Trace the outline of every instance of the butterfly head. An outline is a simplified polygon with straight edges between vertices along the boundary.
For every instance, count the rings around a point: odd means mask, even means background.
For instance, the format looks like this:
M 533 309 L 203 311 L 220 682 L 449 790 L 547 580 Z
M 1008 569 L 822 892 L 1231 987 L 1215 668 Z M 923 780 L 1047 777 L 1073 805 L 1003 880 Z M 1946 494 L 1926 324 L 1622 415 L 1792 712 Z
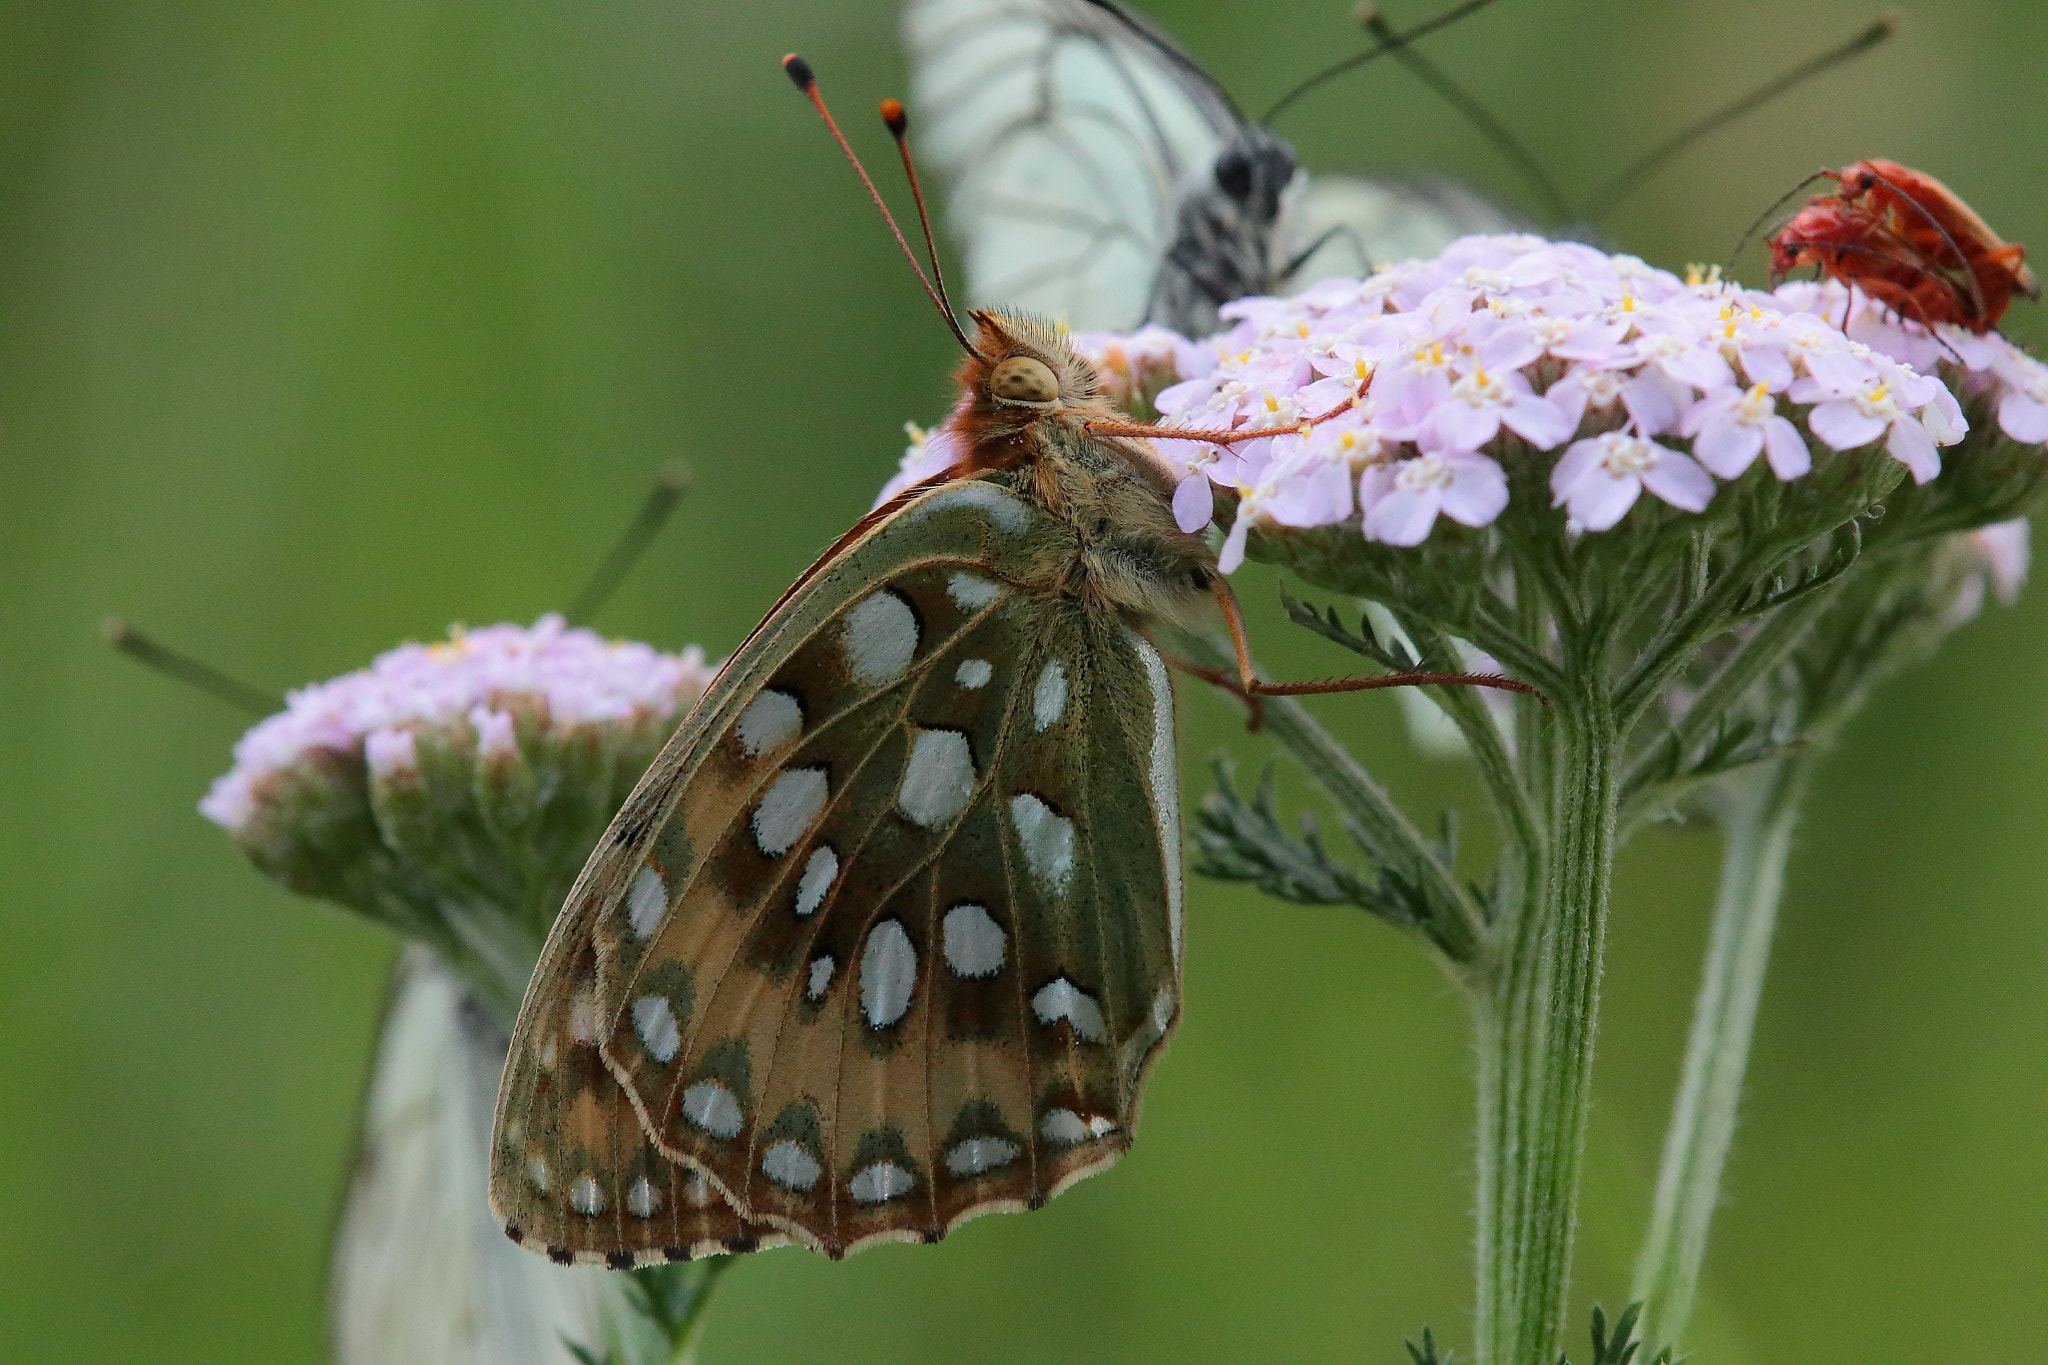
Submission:
M 974 351 L 966 357 L 957 373 L 964 400 L 954 419 L 954 432 L 975 455 L 974 465 L 983 468 L 1013 466 L 1034 456 L 1039 446 L 1032 436 L 1060 418 L 1079 421 L 1115 415 L 1102 397 L 1099 381 L 1090 364 L 1076 354 L 1058 329 L 1042 320 L 976 309 L 969 315 L 974 327 Z

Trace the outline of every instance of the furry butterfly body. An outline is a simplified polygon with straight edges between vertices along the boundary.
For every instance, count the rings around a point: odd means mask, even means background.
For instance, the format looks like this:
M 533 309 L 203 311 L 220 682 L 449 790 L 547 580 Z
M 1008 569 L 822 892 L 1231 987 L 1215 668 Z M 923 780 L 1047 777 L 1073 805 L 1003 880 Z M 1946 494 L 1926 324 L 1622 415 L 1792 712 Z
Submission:
M 934 1240 L 975 1214 L 1035 1206 L 1119 1157 L 1132 1140 L 1143 1078 L 1179 1015 L 1181 875 L 1171 682 L 1151 634 L 1164 624 L 1195 624 L 1213 608 L 1213 552 L 1173 523 L 1170 476 L 1145 444 L 1090 433 L 1119 416 L 1097 396 L 1094 375 L 1049 327 L 983 313 L 951 431 L 965 459 L 864 519 L 807 572 L 744 643 L 625 804 L 568 899 L 529 987 L 499 1094 L 490 1196 L 511 1237 L 560 1261 L 624 1265 L 796 1241 L 836 1257 L 883 1240 Z

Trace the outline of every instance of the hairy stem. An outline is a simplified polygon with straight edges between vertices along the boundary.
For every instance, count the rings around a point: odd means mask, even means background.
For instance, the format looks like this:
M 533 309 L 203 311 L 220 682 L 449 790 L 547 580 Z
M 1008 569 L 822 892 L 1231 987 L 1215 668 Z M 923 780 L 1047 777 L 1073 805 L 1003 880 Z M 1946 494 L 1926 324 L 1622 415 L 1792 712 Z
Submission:
M 1549 742 L 1557 748 L 1548 793 L 1549 857 L 1524 883 L 1498 939 L 1498 956 L 1476 982 L 1475 1005 L 1479 1075 L 1478 1130 L 1477 1357 L 1481 1365 L 1550 1365 L 1557 1357 L 1565 1321 L 1593 1056 L 1619 794 L 1620 741 L 1604 681 L 1588 675 L 1558 712 Z
M 1796 817 L 1814 758 L 1802 752 L 1733 778 L 1727 797 L 1726 840 L 1719 893 L 1681 1077 L 1664 1146 L 1651 1223 L 1638 1258 L 1632 1296 L 1646 1304 L 1641 1324 L 1646 1356 L 1679 1343 L 1691 1311 L 1734 1128 Z
M 1262 698 L 1265 729 L 1352 821 L 1367 845 L 1367 853 L 1381 868 L 1391 868 L 1419 883 L 1442 914 L 1428 928 L 1429 935 L 1453 961 L 1468 962 L 1477 954 L 1485 923 L 1479 905 L 1438 857 L 1429 842 L 1348 750 L 1316 722 L 1305 707 L 1287 697 Z M 1216 668 L 1234 666 L 1234 656 L 1223 644 L 1202 635 L 1183 633 L 1178 642 L 1193 661 Z

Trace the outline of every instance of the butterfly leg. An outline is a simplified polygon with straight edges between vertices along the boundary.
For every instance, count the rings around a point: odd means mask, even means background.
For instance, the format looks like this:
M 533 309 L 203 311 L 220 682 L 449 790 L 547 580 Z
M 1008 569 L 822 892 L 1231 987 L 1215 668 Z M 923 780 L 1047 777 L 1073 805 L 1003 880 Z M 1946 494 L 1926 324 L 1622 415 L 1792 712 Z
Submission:
M 1230 586 L 1220 574 L 1210 574 L 1210 588 L 1219 603 L 1232 640 L 1240 678 L 1228 689 L 1246 698 L 1248 704 L 1261 696 L 1311 695 L 1405 686 L 1434 685 L 1485 686 L 1545 699 L 1532 685 L 1498 675 L 1409 671 L 1392 673 L 1369 678 L 1330 679 L 1295 683 L 1270 683 L 1259 679 L 1253 667 L 1241 608 Z M 1257 729 L 1255 712 L 1251 729 Z

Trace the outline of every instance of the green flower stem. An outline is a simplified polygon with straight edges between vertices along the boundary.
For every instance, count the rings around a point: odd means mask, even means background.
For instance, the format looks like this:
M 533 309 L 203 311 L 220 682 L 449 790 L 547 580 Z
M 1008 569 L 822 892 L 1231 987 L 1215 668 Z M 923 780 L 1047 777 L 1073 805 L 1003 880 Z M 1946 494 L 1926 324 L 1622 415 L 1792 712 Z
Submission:
M 1429 695 L 1457 726 L 1471 752 L 1501 826 L 1525 856 L 1539 847 L 1541 836 L 1524 787 L 1502 733 L 1475 687 L 1432 687 Z M 1433 668 L 1460 671 L 1464 665 L 1445 632 L 1419 622 L 1402 622 Z
M 1454 962 L 1470 962 L 1478 953 L 1486 929 L 1482 909 L 1435 853 L 1430 844 L 1385 791 L 1338 741 L 1319 725 L 1302 705 L 1285 697 L 1263 697 L 1264 730 L 1293 758 L 1349 818 L 1367 845 L 1366 851 L 1375 862 L 1411 878 L 1424 889 L 1431 904 L 1450 911 L 1428 926 L 1430 936 Z M 1218 640 L 1183 631 L 1179 642 L 1190 659 L 1207 667 L 1235 672 L 1235 654 Z
M 1632 1298 L 1646 1303 L 1641 1325 L 1645 1356 L 1679 1343 L 1691 1310 L 1734 1128 L 1797 815 L 1815 757 L 1809 749 L 1731 778 L 1721 819 L 1726 835 L 1721 881 L 1681 1079 L 1665 1141 L 1651 1223 L 1637 1262 Z
M 1618 813 L 1620 740 L 1608 692 L 1590 668 L 1573 694 L 1558 701 L 1548 742 L 1556 747 L 1547 802 L 1551 837 L 1548 865 L 1528 867 L 1520 896 L 1498 928 L 1498 952 L 1473 979 L 1479 1077 L 1478 1116 L 1477 1359 L 1481 1365 L 1552 1365 L 1564 1330 L 1593 1058 L 1611 867 Z

